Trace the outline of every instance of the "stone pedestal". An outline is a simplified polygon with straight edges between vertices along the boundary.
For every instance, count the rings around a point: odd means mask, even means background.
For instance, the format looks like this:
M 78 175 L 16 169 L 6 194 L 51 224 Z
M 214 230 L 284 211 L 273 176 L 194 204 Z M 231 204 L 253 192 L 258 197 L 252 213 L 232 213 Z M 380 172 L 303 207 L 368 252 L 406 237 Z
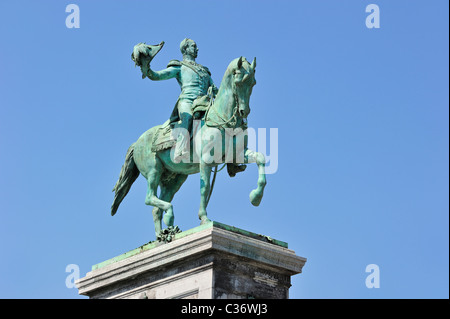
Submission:
M 76 282 L 80 294 L 95 298 L 109 298 L 114 299 L 129 298 L 186 299 L 190 298 L 209 299 L 236 298 L 264 298 L 287 299 L 289 295 L 290 280 L 291 276 L 300 273 L 307 259 L 297 256 L 294 251 L 288 249 L 286 243 L 216 222 L 212 222 L 178 234 L 170 243 L 153 242 L 94 266 L 87 275 Z

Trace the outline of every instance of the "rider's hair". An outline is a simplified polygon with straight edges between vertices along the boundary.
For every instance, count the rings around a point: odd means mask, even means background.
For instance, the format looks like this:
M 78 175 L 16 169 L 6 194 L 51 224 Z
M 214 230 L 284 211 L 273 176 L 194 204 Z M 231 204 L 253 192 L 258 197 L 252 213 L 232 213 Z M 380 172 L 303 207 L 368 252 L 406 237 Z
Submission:
M 189 42 L 190 41 L 195 42 L 192 39 L 186 38 L 180 43 L 180 50 L 183 55 L 185 54 L 186 49 Z

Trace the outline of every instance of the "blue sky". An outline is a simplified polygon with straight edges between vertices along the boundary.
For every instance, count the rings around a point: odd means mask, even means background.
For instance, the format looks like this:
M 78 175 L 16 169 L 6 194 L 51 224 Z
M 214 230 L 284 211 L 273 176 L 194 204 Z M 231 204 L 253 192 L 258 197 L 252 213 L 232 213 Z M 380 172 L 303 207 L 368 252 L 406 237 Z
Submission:
M 449 128 L 448 1 L 363 1 L 359 0 L 283 1 L 0 1 L 0 208 L 0 298 L 85 298 L 65 286 L 67 264 L 78 264 L 82 277 L 95 264 L 154 240 L 151 208 L 144 204 L 146 185 L 143 176 L 137 180 L 114 218 L 108 212 L 113 199 L 112 188 L 116 182 L 127 149 L 145 130 L 167 120 L 180 90 L 175 80 L 156 82 L 142 79 L 129 56 L 135 43 L 167 43 L 151 64 L 155 70 L 164 68 L 170 59 L 180 59 L 179 42 L 187 36 L 199 44 L 198 62 L 209 67 L 218 86 L 229 62 L 238 56 L 257 57 L 257 83 L 252 93 L 248 123 L 255 128 L 278 128 L 278 172 L 270 175 L 261 207 L 252 207 L 247 196 L 256 184 L 257 168 L 252 166 L 231 180 L 224 171 L 218 176 L 208 212 L 211 219 L 288 242 L 298 255 L 309 258 L 302 274 L 292 277 L 291 298 L 449 298 Z M 184 230 L 198 226 L 199 176 L 190 176 L 173 201 L 176 224 Z M 380 29 L 367 29 L 365 7 L 372 2 L 380 6 Z M 65 7 L 72 2 L 80 7 L 80 29 L 67 29 Z M 367 264 L 377 264 L 380 269 L 380 289 L 367 289 L 365 283 Z

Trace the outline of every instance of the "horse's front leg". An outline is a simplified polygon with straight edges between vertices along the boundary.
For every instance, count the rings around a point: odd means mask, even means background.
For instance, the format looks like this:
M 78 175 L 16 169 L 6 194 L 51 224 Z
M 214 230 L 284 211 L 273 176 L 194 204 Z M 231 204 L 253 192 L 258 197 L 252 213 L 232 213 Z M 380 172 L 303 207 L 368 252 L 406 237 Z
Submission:
M 204 224 L 210 221 L 207 216 L 206 208 L 208 203 L 208 198 L 210 191 L 211 187 L 210 182 L 210 178 L 212 167 L 208 165 L 201 161 L 200 166 L 200 194 L 201 192 L 200 206 L 198 214 L 200 221 L 201 219 L 201 224 Z
M 253 206 L 259 206 L 263 196 L 264 189 L 266 185 L 265 163 L 265 156 L 261 153 L 256 152 L 246 149 L 244 157 L 246 163 L 256 163 L 258 167 L 258 171 L 259 175 L 258 177 L 257 188 L 251 191 L 250 196 L 250 200 Z

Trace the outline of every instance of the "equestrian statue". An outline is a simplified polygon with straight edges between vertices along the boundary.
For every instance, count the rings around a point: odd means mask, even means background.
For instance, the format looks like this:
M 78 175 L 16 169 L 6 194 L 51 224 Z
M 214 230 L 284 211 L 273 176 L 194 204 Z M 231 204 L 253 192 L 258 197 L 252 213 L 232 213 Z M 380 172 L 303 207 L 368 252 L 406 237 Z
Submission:
M 199 49 L 192 39 L 184 39 L 179 46 L 183 57 L 181 61 L 171 60 L 166 69 L 158 71 L 151 70 L 150 63 L 163 46 L 164 41 L 157 45 L 138 44 L 133 48 L 132 59 L 141 69 L 143 79 L 148 78 L 154 81 L 165 80 L 175 78 L 180 86 L 181 92 L 170 117 L 165 123 L 151 128 L 141 135 L 138 140 L 129 147 L 117 182 L 113 190 L 115 195 L 110 214 L 115 215 L 120 204 L 139 175 L 141 174 L 147 179 L 147 194 L 144 203 L 154 207 L 152 212 L 156 237 L 160 238 L 162 231 L 162 220 L 168 228 L 174 228 L 174 214 L 171 202 L 174 196 L 186 180 L 188 175 L 200 173 L 200 205 L 198 216 L 202 224 L 210 222 L 206 211 L 219 165 L 226 165 L 228 173 L 231 177 L 245 170 L 247 163 L 257 163 L 259 175 L 256 188 L 250 192 L 250 201 L 255 207 L 260 204 L 266 183 L 265 166 L 265 158 L 263 154 L 248 149 L 245 135 L 247 127 L 247 117 L 250 112 L 249 102 L 253 87 L 256 83 L 255 77 L 256 57 L 251 64 L 243 57 L 236 58 L 228 65 L 219 88 L 214 85 L 209 69 L 195 62 Z M 211 182 L 211 172 L 215 173 Z

